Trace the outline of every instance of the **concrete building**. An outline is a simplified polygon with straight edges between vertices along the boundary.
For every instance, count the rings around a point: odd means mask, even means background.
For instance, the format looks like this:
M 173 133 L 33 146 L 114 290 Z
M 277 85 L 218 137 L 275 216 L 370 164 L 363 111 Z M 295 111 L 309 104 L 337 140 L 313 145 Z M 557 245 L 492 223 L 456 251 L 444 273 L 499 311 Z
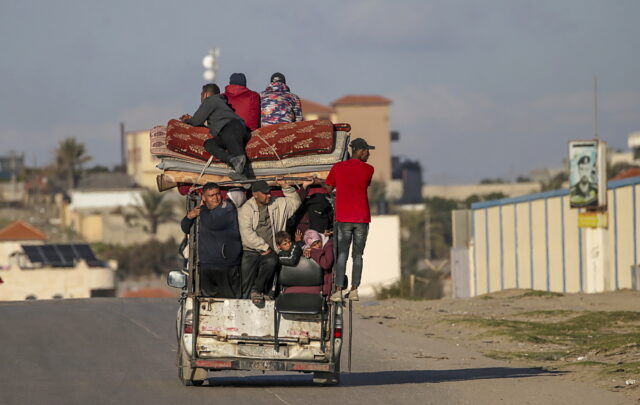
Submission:
M 125 245 L 145 242 L 152 238 L 162 241 L 172 238 L 179 241 L 183 236 L 179 226 L 179 221 L 184 212 L 179 206 L 184 202 L 177 193 L 166 193 L 165 197 L 175 208 L 175 220 L 167 223 L 160 224 L 157 232 L 154 236 L 144 229 L 149 227 L 144 220 L 136 215 L 136 207 L 142 204 L 142 194 L 145 190 L 139 189 L 91 190 L 73 190 L 70 194 L 70 203 L 64 207 L 62 220 L 63 224 L 75 230 L 87 242 L 99 242 Z
M 391 149 L 390 110 L 391 100 L 377 95 L 347 95 L 332 102 L 338 121 L 351 124 L 351 138 L 362 138 L 377 148 L 372 152 L 369 163 L 375 167 L 374 179 L 385 183 L 391 181 Z
M 439 185 L 424 185 L 422 188 L 422 194 L 424 198 L 438 197 L 457 200 L 464 200 L 474 194 L 480 196 L 495 193 L 500 193 L 504 194 L 508 197 L 514 197 L 534 193 L 540 191 L 540 183 L 534 182 L 525 182 L 521 183 L 506 183 L 484 184 Z
M 9 301 L 32 299 L 85 298 L 97 296 L 115 296 L 115 263 L 104 263 L 98 262 L 92 257 L 92 253 L 84 259 L 65 261 L 54 264 L 43 256 L 41 260 L 33 260 L 33 252 L 46 248 L 48 253 L 59 254 L 66 247 L 66 255 L 77 246 L 81 246 L 85 255 L 90 248 L 86 245 L 50 245 L 44 243 L 47 237 L 43 232 L 22 221 L 16 221 L 0 231 L 0 296 L 0 300 Z M 89 257 L 94 260 L 84 260 Z
M 160 172 L 155 166 L 161 161 L 150 153 L 150 130 L 142 131 L 130 131 L 125 134 L 126 163 L 127 174 L 133 177 L 136 183 L 142 187 L 157 190 L 156 177 Z

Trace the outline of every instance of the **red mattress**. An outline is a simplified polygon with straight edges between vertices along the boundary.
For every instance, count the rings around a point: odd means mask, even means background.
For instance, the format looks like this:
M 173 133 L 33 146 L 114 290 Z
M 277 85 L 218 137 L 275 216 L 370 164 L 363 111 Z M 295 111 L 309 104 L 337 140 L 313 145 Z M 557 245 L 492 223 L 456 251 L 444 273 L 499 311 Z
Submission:
M 253 131 L 251 138 L 246 147 L 246 153 L 249 161 L 266 161 L 282 159 L 297 156 L 324 154 L 332 153 L 335 147 L 334 125 L 328 120 L 315 120 L 289 123 L 266 126 Z M 205 160 L 211 155 L 204 149 L 203 142 L 211 137 L 208 127 L 194 127 L 177 120 L 171 120 L 168 124 L 166 135 L 166 142 L 169 149 L 177 153 Z M 214 158 L 213 162 L 220 162 Z M 338 128 L 342 130 L 347 128 Z

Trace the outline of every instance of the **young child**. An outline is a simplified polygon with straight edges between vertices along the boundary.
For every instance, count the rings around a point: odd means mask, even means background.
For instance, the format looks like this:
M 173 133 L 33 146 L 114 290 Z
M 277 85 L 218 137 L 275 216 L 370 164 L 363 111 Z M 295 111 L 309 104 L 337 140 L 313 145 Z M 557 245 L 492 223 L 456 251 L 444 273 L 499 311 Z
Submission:
M 293 243 L 289 234 L 285 231 L 280 231 L 275 234 L 275 241 L 277 246 L 280 250 L 278 254 L 279 261 L 283 265 L 295 267 L 298 263 L 303 253 L 303 249 L 302 248 L 304 244 L 301 240 L 303 235 L 298 230 L 296 233 L 296 241 Z

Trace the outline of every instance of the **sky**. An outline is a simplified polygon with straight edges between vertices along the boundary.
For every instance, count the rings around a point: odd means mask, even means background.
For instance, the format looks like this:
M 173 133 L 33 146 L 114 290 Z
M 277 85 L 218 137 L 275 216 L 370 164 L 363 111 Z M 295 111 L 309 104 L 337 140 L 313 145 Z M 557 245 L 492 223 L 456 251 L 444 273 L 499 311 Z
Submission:
M 541 0 L 437 1 L 416 0 L 216 1 L 110 0 L 55 1 L 1 0 L 0 11 L 0 154 L 12 150 L 25 154 L 29 166 L 50 164 L 58 142 L 72 135 L 85 144 L 93 164 L 112 166 L 120 162 L 119 122 L 124 122 L 126 130 L 147 129 L 197 109 L 203 72 L 202 59 L 212 47 L 220 48 L 219 84 L 226 85 L 231 72 L 245 72 L 250 89 L 263 91 L 272 72 L 283 71 L 294 94 L 325 105 L 347 94 L 379 94 L 392 100 L 391 129 L 400 131 L 400 141 L 393 145 L 394 154 L 421 161 L 425 182 L 432 184 L 473 183 L 485 178 L 513 179 L 537 168 L 562 166 L 569 140 L 594 138 L 594 76 L 598 81 L 598 133 L 615 149 L 626 150 L 627 136 L 640 128 L 640 1 Z

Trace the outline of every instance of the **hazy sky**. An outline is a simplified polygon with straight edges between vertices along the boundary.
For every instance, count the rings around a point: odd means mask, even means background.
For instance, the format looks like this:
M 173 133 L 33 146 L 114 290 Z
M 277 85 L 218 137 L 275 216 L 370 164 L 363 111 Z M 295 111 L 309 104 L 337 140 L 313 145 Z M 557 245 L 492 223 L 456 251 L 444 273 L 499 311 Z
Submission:
M 513 178 L 538 167 L 559 166 L 567 153 L 567 140 L 593 137 L 593 76 L 598 75 L 600 136 L 613 147 L 626 149 L 626 136 L 640 127 L 640 1 L 513 1 L 373 1 L 182 1 L 139 0 L 135 1 L 22 1 L 2 0 L 0 7 L 0 138 L 2 154 L 9 150 L 26 152 L 28 163 L 50 163 L 56 145 L 65 137 L 74 136 L 86 144 L 94 163 L 108 165 L 120 163 L 118 122 L 124 121 L 127 130 L 150 128 L 197 107 L 203 71 L 201 60 L 211 47 L 221 47 L 219 83 L 225 85 L 231 72 L 246 72 L 249 87 L 261 91 L 274 71 L 284 72 L 293 91 L 304 98 L 326 104 L 346 94 L 380 94 L 393 100 L 391 127 L 401 132 L 401 141 L 393 146 L 396 154 L 422 161 L 427 183 L 475 182 L 486 177 Z

